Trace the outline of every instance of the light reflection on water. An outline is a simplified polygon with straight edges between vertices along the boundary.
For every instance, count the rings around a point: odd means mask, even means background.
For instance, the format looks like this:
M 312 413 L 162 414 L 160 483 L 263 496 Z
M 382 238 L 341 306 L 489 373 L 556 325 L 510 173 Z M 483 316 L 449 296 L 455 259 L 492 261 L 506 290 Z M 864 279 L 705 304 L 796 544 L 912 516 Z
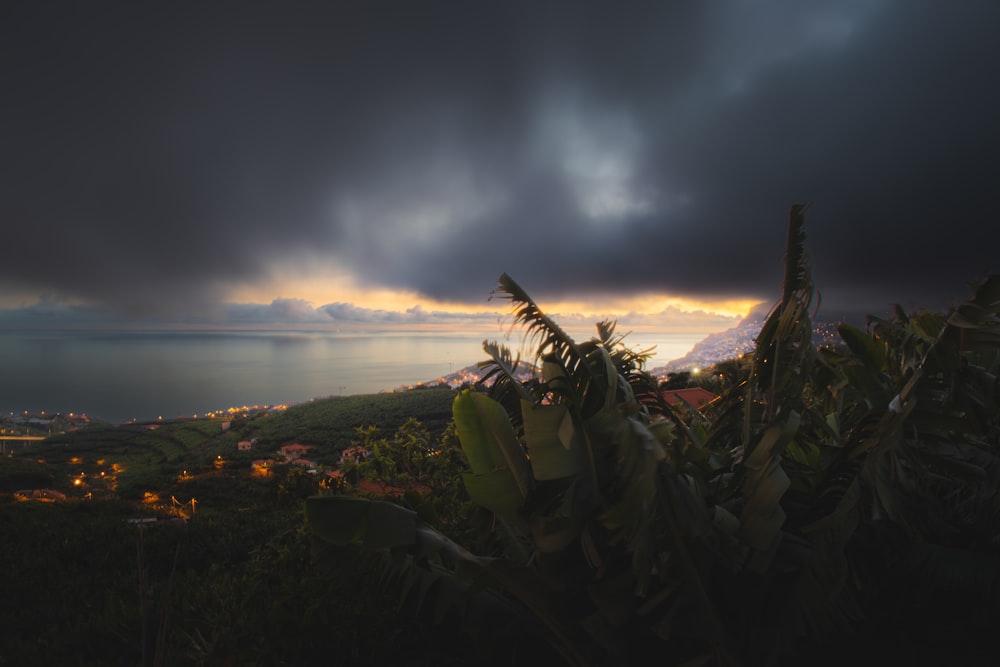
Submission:
M 179 332 L 89 331 L 0 331 L 0 411 L 4 414 L 24 411 L 79 412 L 110 421 L 201 414 L 230 406 L 293 403 L 328 395 L 372 393 L 432 380 L 483 360 L 482 335 L 409 333 L 342 334 L 310 332 L 214 331 Z M 658 345 L 651 368 L 683 355 L 701 336 L 646 337 L 630 336 L 625 341 L 635 349 Z

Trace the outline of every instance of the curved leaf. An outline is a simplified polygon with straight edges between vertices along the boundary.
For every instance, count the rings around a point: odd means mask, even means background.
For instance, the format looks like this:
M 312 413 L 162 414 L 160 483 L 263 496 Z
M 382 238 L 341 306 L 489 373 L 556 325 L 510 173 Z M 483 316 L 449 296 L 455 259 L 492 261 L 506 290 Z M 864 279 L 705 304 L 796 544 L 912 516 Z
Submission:
M 521 405 L 524 424 L 525 441 L 534 478 L 539 481 L 563 478 L 575 475 L 584 470 L 583 454 L 569 409 L 565 404 L 545 405 L 533 405 L 526 402 Z
M 472 473 L 465 475 L 464 480 L 473 502 L 498 512 L 509 512 L 521 506 L 533 484 L 530 465 L 520 442 L 517 438 L 506 412 L 501 404 L 486 395 L 467 389 L 460 393 L 453 402 L 453 417 L 462 448 L 469 462 Z

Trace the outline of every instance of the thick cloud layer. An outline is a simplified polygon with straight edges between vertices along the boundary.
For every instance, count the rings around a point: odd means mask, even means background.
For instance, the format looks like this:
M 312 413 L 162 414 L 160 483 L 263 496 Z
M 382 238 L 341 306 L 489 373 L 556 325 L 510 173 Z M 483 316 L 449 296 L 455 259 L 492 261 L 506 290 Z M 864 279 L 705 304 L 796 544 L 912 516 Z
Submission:
M 994 68 L 1000 60 L 1000 4 L 987 0 L 945 4 L 918 0 L 783 2 L 734 1 L 707 3 L 470 3 L 466 2 L 220 3 L 6 3 L 0 17 L 0 50 L 11 71 L 4 88 L 0 208 L 5 252 L 0 263 L 0 288 L 61 295 L 130 312 L 185 313 L 217 304 L 233 285 L 250 283 L 276 265 L 318 261 L 354 274 L 363 285 L 414 290 L 441 300 L 482 300 L 506 270 L 539 299 L 585 294 L 589 290 L 773 299 L 780 281 L 786 213 L 790 203 L 812 202 L 807 224 L 815 277 L 831 308 L 874 308 L 893 302 L 939 308 L 965 295 L 967 283 L 995 270 L 1000 171 L 1000 92 Z

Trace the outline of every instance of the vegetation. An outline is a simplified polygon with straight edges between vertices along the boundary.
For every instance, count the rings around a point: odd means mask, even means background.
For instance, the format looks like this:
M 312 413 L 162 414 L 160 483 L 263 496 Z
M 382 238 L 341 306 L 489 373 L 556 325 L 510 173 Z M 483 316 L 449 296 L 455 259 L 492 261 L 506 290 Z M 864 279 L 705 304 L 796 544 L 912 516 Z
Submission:
M 644 355 L 627 349 L 609 321 L 597 324 L 598 336 L 582 344 L 570 339 L 507 275 L 500 278 L 498 294 L 512 301 L 515 318 L 535 341 L 543 377 L 525 382 L 514 379 L 518 363 L 504 347 L 488 342 L 490 392 L 465 391 L 454 400 L 454 421 L 471 470 L 462 477 L 472 501 L 493 513 L 499 552 L 477 555 L 463 549 L 411 511 L 383 501 L 320 496 L 306 502 L 310 530 L 330 544 L 389 554 L 403 600 L 444 618 L 447 609 L 475 636 L 505 637 L 506 645 L 521 654 L 544 646 L 571 664 L 634 664 L 652 655 L 665 664 L 839 664 L 845 661 L 986 664 L 991 653 L 988 628 L 1000 618 L 1000 495 L 1000 416 L 996 390 L 1000 359 L 1000 277 L 977 284 L 971 299 L 947 315 L 897 313 L 889 321 L 872 318 L 868 332 L 842 325 L 843 348 L 819 351 L 811 344 L 811 312 L 815 294 L 804 244 L 804 207 L 791 210 L 782 296 L 763 325 L 753 358 L 725 369 L 734 379 L 704 411 L 676 411 L 663 403 L 655 384 L 642 370 Z
M 392 433 L 411 417 L 418 417 L 432 437 L 441 437 L 451 420 L 450 406 L 455 391 L 445 385 L 387 394 L 350 396 L 319 399 L 303 404 L 291 406 L 281 413 L 250 419 L 242 430 L 253 435 L 265 446 L 278 446 L 292 442 L 320 445 L 322 450 L 316 455 L 318 461 L 333 464 L 343 449 L 351 445 L 356 437 L 356 428 L 360 426 L 375 427 L 381 431 Z
M 431 429 L 409 417 L 425 408 L 431 417 L 450 407 L 455 391 L 431 388 L 347 399 L 322 399 L 275 414 L 248 415 L 224 432 L 219 419 L 172 420 L 147 424 L 97 424 L 20 448 L 0 460 L 0 587 L 8 603 L 0 607 L 0 665 L 31 664 L 119 665 L 313 664 L 396 665 L 415 652 L 447 665 L 454 657 L 429 645 L 435 635 L 416 622 L 397 619 L 385 594 L 379 591 L 375 562 L 343 554 L 312 560 L 317 546 L 303 528 L 301 509 L 305 497 L 325 492 L 318 475 L 290 466 L 275 465 L 269 478 L 251 477 L 250 459 L 267 457 L 308 429 L 323 436 L 313 440 L 325 460 L 338 459 L 337 443 L 370 445 L 358 436 L 395 443 L 422 440 L 424 450 L 442 449 Z M 65 494 L 68 500 L 15 502 L 15 491 L 50 488 Z M 265 434 L 251 452 L 237 454 L 236 442 Z M 437 494 L 427 508 L 442 507 L 438 519 L 447 516 L 448 496 Z M 144 528 L 128 521 L 160 519 Z M 461 656 L 461 638 L 449 648 Z M 184 517 L 181 526 L 166 521 Z M 452 437 L 451 455 L 459 450 Z
M 657 382 L 644 371 L 646 352 L 628 349 L 613 322 L 599 322 L 592 340 L 575 342 L 508 275 L 501 276 L 495 296 L 510 301 L 514 318 L 534 344 L 539 375 L 525 380 L 510 349 L 485 342 L 484 382 L 459 393 L 441 386 L 391 394 L 318 400 L 277 413 L 236 415 L 227 430 L 211 419 L 91 427 L 50 437 L 0 462 L 0 582 L 7 603 L 0 612 L 0 664 L 154 665 L 637 664 L 699 665 L 994 664 L 991 634 L 1000 618 L 1000 277 L 989 277 L 949 314 L 897 312 L 862 329 L 841 325 L 841 347 L 816 349 L 809 334 L 816 297 L 805 247 L 804 208 L 792 207 L 782 292 L 760 332 L 755 352 L 695 378 L 672 377 L 671 386 L 699 383 L 719 395 L 704 407 L 666 405 Z M 275 464 L 268 476 L 251 476 L 250 463 L 294 442 L 312 445 L 316 469 Z M 44 486 L 65 493 L 69 500 L 16 502 L 15 491 Z M 347 447 L 361 448 L 350 463 L 338 464 Z M 250 452 L 237 452 L 238 441 L 256 440 Z

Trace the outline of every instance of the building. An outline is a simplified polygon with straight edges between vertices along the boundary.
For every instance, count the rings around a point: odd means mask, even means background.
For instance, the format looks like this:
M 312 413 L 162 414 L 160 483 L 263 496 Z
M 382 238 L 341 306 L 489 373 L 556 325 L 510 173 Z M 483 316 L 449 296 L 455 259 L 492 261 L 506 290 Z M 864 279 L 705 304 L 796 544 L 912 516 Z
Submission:
M 701 387 L 693 387 L 689 388 L 663 390 L 661 394 L 665 402 L 670 405 L 675 407 L 682 406 L 688 406 L 698 409 L 717 398 L 715 394 Z
M 44 502 L 66 501 L 66 495 L 59 491 L 52 489 L 29 489 L 14 492 L 15 499 L 21 501 L 36 500 Z
M 279 447 L 278 454 L 283 457 L 287 462 L 297 458 L 301 458 L 307 452 L 315 448 L 315 446 L 295 443 Z

